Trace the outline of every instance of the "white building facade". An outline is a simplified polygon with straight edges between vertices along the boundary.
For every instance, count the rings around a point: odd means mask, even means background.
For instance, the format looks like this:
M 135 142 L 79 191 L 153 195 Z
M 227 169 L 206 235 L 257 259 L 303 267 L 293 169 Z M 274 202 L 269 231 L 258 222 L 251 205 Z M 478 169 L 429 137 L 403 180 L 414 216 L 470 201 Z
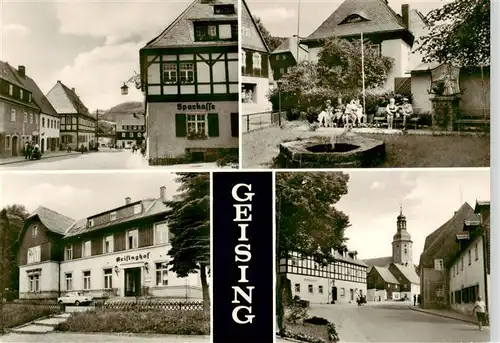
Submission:
M 334 262 L 324 265 L 317 262 L 311 257 L 304 256 L 302 257 L 295 253 L 288 259 L 281 259 L 279 267 L 279 273 L 286 273 L 286 276 L 290 281 L 292 297 L 298 296 L 303 300 L 318 304 L 341 303 L 355 303 L 359 295 L 366 295 L 367 290 L 366 279 L 366 264 L 356 258 L 356 254 L 350 253 L 345 250 L 338 252 L 334 252 Z

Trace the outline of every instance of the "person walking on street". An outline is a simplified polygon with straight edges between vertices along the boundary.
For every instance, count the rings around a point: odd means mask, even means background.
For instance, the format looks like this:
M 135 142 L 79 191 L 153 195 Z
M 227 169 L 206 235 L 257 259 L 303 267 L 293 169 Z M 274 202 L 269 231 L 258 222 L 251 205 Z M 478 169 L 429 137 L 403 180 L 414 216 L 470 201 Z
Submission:
M 421 297 L 420 293 L 417 297 L 417 301 L 419 306 L 421 305 Z
M 482 331 L 482 326 L 485 322 L 486 308 L 485 302 L 482 299 L 480 295 L 475 303 L 472 311 L 476 313 L 476 315 L 478 322 L 478 329 Z
M 417 297 L 415 294 L 413 297 L 414 302 L 414 306 L 416 306 Z
M 25 159 L 28 159 L 28 155 L 29 147 L 30 146 L 28 141 L 27 143 L 26 141 L 24 148 L 24 153 Z

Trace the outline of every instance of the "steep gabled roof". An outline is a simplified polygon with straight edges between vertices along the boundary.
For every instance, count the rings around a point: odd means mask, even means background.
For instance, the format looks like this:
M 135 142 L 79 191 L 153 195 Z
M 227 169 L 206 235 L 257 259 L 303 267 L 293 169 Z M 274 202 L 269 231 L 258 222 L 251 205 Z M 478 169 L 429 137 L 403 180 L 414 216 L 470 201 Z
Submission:
M 385 282 L 395 284 L 401 284 L 389 270 L 388 268 L 384 267 L 373 266 L 373 270 L 374 268 L 379 274 Z
M 413 265 L 405 266 L 400 264 L 394 263 L 393 264 L 405 277 L 407 279 L 412 283 L 415 284 L 420 284 L 420 278 L 418 274 L 416 273 L 415 266 Z
M 33 98 L 31 103 L 26 103 L 20 100 L 11 98 L 0 94 L 0 98 L 5 99 L 9 101 L 15 102 L 23 106 L 29 107 L 36 110 L 40 110 L 40 104 L 37 104 L 36 99 L 36 94 L 34 90 L 25 82 L 23 82 L 23 78 L 19 75 L 18 71 L 7 62 L 0 61 L 0 78 L 5 80 L 13 84 L 32 93 Z M 27 76 L 26 79 L 30 79 Z
M 67 231 L 64 238 L 68 238 L 84 234 L 120 224 L 157 215 L 164 213 L 165 215 L 168 213 L 169 209 L 163 201 L 159 199 L 146 199 L 127 205 L 131 206 L 135 204 L 142 203 L 143 209 L 141 213 L 122 218 L 109 222 L 89 227 L 87 218 L 75 222 Z M 98 216 L 98 214 L 88 217 L 90 218 Z M 105 212 L 110 212 L 116 209 L 112 209 Z
M 47 97 L 56 111 L 60 114 L 63 113 L 76 113 L 88 116 L 93 118 L 94 116 L 90 113 L 88 109 L 83 103 L 75 91 L 74 91 L 65 85 L 60 81 L 57 82 L 49 92 L 48 91 Z M 71 111 L 73 112 L 68 111 L 68 106 L 72 108 Z
M 240 26 L 250 26 L 250 29 L 254 29 L 257 33 L 257 37 L 254 36 L 242 38 L 242 48 L 246 48 L 263 52 L 271 52 L 263 36 L 261 31 L 260 31 L 256 22 L 245 0 L 241 0 L 243 7 L 241 13 L 241 19 Z M 254 38 L 258 38 L 258 43 L 257 45 Z
M 6 80 L 14 85 L 19 86 L 17 87 L 25 88 L 25 87 L 22 83 L 16 76 L 14 72 L 15 69 L 8 64 L 10 63 L 6 62 L 0 61 L 0 78 Z
M 326 19 L 313 33 L 306 38 L 306 41 L 311 41 L 329 38 L 335 36 L 350 36 L 363 34 L 389 32 L 404 30 L 408 30 L 399 15 L 395 13 L 385 0 L 345 0 L 334 12 L 331 16 Z M 362 20 L 354 22 L 345 21 L 352 16 L 359 16 Z
M 46 228 L 50 231 L 59 234 L 63 235 L 70 226 L 74 223 L 74 219 L 65 216 L 57 212 L 42 206 L 39 206 L 35 211 L 30 214 L 26 220 L 33 218 L 37 216 Z
M 366 259 L 362 260 L 369 266 L 386 267 L 388 267 L 393 261 L 393 260 L 392 256 L 387 256 L 389 257 L 382 257 L 378 258 Z
M 286 53 L 288 52 L 292 54 L 297 62 L 301 62 L 299 60 L 299 56 L 297 56 L 297 49 L 298 41 L 297 37 L 289 37 L 284 39 L 282 43 L 273 51 L 272 50 L 271 54 L 277 54 Z M 299 49 L 301 49 L 306 52 L 308 51 L 307 47 L 301 44 L 299 44 Z
M 209 3 L 199 0 L 194 0 L 162 33 L 147 43 L 143 49 L 154 48 L 175 47 L 208 46 L 229 46 L 238 45 L 238 41 L 195 41 L 194 36 L 194 29 L 193 22 L 200 21 L 206 22 L 209 21 L 238 21 L 238 0 L 214 0 Z M 214 14 L 213 6 L 219 4 L 231 4 L 235 6 L 235 14 Z
M 40 108 L 42 113 L 55 117 L 59 117 L 57 112 L 51 104 L 38 86 L 34 80 L 26 75 L 24 78 L 20 78 L 25 85 L 28 90 L 32 92 L 33 100 Z
M 434 259 L 438 258 L 445 259 L 445 260 L 453 257 L 458 251 L 458 246 L 455 238 L 456 233 L 461 232 L 463 228 L 465 219 L 474 211 L 470 205 L 466 201 L 455 213 L 452 218 L 426 238 L 426 244 L 420 258 L 420 268 L 432 268 L 434 265 Z

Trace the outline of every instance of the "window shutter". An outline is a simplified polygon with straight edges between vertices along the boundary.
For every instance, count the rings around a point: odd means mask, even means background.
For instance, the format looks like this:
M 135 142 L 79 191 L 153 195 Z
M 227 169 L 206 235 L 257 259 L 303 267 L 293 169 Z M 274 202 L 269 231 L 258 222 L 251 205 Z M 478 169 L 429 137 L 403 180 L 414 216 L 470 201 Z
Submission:
M 216 113 L 209 113 L 208 116 L 208 133 L 209 137 L 219 137 L 219 127 L 218 114 Z
M 238 137 L 239 135 L 239 117 L 238 113 L 231 113 L 231 131 L 232 137 Z
M 187 131 L 186 124 L 186 115 L 184 114 L 176 114 L 175 118 L 176 128 L 176 137 L 186 137 L 187 135 L 186 129 Z
M 246 73 L 248 74 L 252 74 L 253 72 L 253 53 L 249 51 L 247 51 L 246 54 Z
M 261 65 L 262 75 L 266 77 L 268 77 L 268 75 L 269 69 L 268 71 L 269 63 L 268 55 L 262 54 L 261 55 Z

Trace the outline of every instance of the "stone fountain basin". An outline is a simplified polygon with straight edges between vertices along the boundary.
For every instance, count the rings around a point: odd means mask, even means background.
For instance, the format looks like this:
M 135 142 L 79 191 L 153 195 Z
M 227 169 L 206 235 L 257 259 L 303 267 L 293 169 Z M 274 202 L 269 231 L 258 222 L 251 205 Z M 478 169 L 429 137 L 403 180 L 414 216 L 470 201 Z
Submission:
M 353 168 L 374 167 L 383 163 L 386 154 L 385 147 L 385 142 L 352 134 L 341 137 L 337 137 L 334 151 L 331 150 L 331 137 L 326 137 L 322 136 L 309 138 L 302 140 L 293 141 L 280 144 L 280 150 L 279 159 L 282 168 Z

